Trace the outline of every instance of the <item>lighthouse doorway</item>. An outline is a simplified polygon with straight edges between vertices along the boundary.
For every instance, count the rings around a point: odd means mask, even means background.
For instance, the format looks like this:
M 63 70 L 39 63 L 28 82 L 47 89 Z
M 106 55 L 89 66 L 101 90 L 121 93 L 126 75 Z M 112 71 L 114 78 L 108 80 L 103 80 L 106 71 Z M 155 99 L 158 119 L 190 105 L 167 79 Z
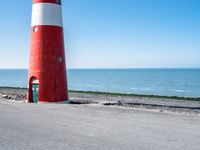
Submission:
M 39 81 L 38 80 L 34 78 L 32 81 L 31 85 L 31 89 L 32 101 L 34 103 L 38 103 L 38 98 L 39 100 L 38 96 L 39 98 Z

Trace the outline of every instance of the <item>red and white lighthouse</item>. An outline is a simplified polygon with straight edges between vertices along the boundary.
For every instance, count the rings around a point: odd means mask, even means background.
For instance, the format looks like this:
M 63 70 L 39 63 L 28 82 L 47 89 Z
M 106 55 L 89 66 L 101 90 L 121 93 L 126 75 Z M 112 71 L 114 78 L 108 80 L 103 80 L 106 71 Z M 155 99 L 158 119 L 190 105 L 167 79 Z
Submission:
M 31 39 L 30 60 L 28 80 L 28 102 L 35 102 L 33 103 L 42 102 L 56 102 L 68 100 L 67 78 L 66 75 L 66 66 L 64 45 L 63 26 L 62 15 L 62 11 L 61 0 L 33 0 L 32 13 L 32 18 Z

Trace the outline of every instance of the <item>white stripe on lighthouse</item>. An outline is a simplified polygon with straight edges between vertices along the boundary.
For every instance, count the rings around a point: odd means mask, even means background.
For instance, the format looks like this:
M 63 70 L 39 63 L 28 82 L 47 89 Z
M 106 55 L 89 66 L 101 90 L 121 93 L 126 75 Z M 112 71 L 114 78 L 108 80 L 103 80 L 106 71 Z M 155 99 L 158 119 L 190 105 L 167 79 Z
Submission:
M 62 6 L 57 4 L 49 3 L 35 3 L 37 4 L 33 4 L 32 13 L 32 26 L 45 25 L 59 26 L 61 27 L 63 26 L 62 17 Z

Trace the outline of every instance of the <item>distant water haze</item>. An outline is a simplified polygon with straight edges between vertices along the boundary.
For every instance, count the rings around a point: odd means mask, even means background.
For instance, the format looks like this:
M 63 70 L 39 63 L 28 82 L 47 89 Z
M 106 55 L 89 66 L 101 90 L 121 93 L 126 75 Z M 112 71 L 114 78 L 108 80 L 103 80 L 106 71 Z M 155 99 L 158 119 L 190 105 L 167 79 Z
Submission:
M 173 96 L 196 97 L 200 97 L 200 69 L 68 69 L 68 80 L 69 90 L 88 91 L 111 92 L 121 93 L 142 94 L 146 94 L 166 96 Z M 0 86 L 16 87 L 27 87 L 27 78 L 28 70 L 12 70 L 0 70 Z

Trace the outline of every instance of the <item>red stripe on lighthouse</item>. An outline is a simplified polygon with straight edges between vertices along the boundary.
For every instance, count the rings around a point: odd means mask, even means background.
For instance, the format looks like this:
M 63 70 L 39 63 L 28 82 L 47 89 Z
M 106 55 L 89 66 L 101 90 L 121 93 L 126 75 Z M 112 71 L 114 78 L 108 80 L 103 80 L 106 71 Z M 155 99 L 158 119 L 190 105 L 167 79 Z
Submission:
M 33 3 L 51 3 L 60 4 L 61 6 L 61 0 L 33 0 Z
M 38 98 L 39 102 L 55 102 L 68 100 L 66 70 L 65 54 L 64 45 L 64 40 L 62 22 L 62 10 L 60 6 L 54 4 L 61 1 L 53 0 L 33 0 L 32 24 L 31 33 L 31 47 L 30 54 L 29 77 L 29 85 L 28 98 L 29 102 L 33 102 L 33 90 L 32 86 L 34 85 L 33 81 L 38 80 L 39 87 L 38 94 Z

